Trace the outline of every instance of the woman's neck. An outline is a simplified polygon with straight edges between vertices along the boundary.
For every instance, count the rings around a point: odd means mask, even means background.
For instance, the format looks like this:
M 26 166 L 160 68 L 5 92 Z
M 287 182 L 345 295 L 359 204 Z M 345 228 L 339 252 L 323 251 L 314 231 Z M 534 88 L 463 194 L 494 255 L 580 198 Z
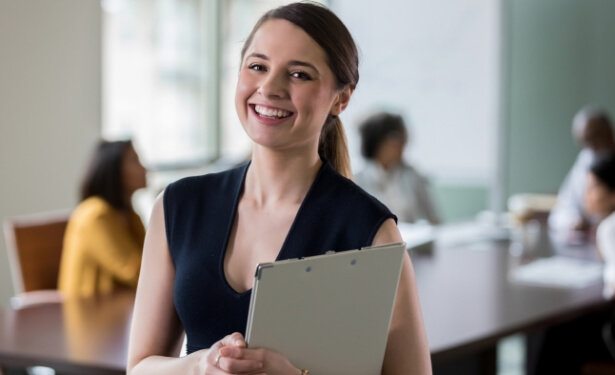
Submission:
M 281 203 L 300 204 L 309 190 L 322 164 L 317 152 L 313 155 L 281 153 L 265 150 L 255 149 L 252 156 L 252 161 L 246 177 L 244 194 L 244 198 L 253 199 L 255 204 L 262 206 Z

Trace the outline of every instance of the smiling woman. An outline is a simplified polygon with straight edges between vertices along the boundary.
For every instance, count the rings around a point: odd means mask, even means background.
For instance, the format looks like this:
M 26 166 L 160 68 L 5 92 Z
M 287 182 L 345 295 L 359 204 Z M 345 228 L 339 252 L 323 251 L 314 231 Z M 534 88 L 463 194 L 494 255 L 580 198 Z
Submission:
M 268 11 L 257 23 L 244 45 L 235 96 L 235 106 L 240 122 L 253 143 L 252 162 L 228 171 L 182 179 L 168 186 L 155 203 L 148 228 L 131 333 L 128 371 L 129 375 L 190 373 L 207 374 L 307 374 L 309 370 L 295 368 L 283 354 L 260 348 L 247 348 L 244 339 L 255 264 L 322 254 L 333 248 L 341 251 L 402 241 L 394 216 L 386 207 L 347 178 L 350 168 L 343 127 L 339 117 L 348 105 L 359 78 L 357 49 L 348 30 L 335 14 L 318 4 L 302 1 Z M 430 359 L 410 257 L 405 253 L 382 370 L 383 374 L 430 374 Z M 187 356 L 172 359 L 183 332 L 187 335 Z
M 347 105 L 356 83 L 339 86 L 332 71 L 328 66 L 325 52 L 314 39 L 309 36 L 299 27 L 289 21 L 273 19 L 261 25 L 249 39 L 240 70 L 235 102 L 238 115 L 246 132 L 255 143 L 255 152 L 261 152 L 259 145 L 277 149 L 308 147 L 305 152 L 317 155 L 317 147 L 323 125 L 335 127 L 337 117 Z M 339 155 L 326 155 L 338 169 L 349 175 L 348 159 L 342 161 Z M 343 137 L 343 129 L 340 125 L 334 132 L 341 132 Z

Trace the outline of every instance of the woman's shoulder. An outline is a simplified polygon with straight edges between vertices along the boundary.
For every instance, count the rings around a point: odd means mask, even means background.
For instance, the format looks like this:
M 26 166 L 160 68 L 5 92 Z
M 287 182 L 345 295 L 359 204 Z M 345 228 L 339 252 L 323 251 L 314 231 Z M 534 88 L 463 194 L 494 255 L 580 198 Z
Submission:
M 85 199 L 75 208 L 71 217 L 88 217 L 99 216 L 109 214 L 115 212 L 115 210 L 107 201 L 102 198 L 97 196 L 93 196 Z
M 83 231 L 87 231 L 96 223 L 113 221 L 116 216 L 116 210 L 106 201 L 99 197 L 95 196 L 87 198 L 78 204 L 71 214 L 67 228 L 67 232 L 72 233 L 83 233 Z
M 386 206 L 373 196 L 349 179 L 336 172 L 330 165 L 326 165 L 318 176 L 301 209 L 302 217 L 307 218 L 306 222 L 314 226 L 311 230 L 316 230 L 323 241 L 332 241 L 325 247 L 329 248 L 346 249 L 368 246 L 372 243 L 381 225 L 388 219 L 398 220 Z

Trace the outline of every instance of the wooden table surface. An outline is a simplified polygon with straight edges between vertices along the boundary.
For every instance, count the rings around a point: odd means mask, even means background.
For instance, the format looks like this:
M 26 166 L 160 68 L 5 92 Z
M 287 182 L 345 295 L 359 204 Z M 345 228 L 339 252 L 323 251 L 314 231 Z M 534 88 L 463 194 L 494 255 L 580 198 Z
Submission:
M 20 310 L 0 309 L 0 366 L 13 367 L 23 367 L 37 365 L 52 367 L 60 374 L 73 375 L 113 375 L 125 374 L 129 330 L 135 293 L 127 292 L 112 297 L 83 300 L 70 300 L 63 303 L 57 303 L 34 306 Z

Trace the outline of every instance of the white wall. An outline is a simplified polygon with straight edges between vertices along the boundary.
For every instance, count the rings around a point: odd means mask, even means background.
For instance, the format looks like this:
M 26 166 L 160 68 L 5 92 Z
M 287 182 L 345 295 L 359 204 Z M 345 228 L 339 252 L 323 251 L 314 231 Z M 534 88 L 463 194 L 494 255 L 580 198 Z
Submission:
M 435 201 L 445 222 L 464 220 L 489 207 L 490 202 L 496 202 L 501 190 L 497 177 L 502 166 L 498 159 L 498 139 L 501 126 L 501 16 L 503 0 L 379 0 L 329 0 L 330 6 L 348 27 L 360 50 L 360 81 L 348 109 L 341 115 L 346 127 L 354 171 L 359 170 L 364 165 L 359 151 L 361 141 L 356 126 L 366 115 L 379 110 L 389 110 L 403 115 L 410 131 L 410 143 L 405 152 L 405 159 L 430 178 Z
M 405 156 L 411 163 L 438 180 L 490 187 L 496 167 L 496 136 L 499 123 L 500 13 L 500 1 L 468 0 L 379 0 L 330 0 L 331 6 L 348 27 L 360 49 L 360 80 L 350 105 L 342 117 L 349 132 L 349 142 L 353 140 L 356 126 L 364 117 L 376 110 L 392 110 L 403 115 L 410 130 L 410 143 Z
M 99 0 L 59 0 L 49 1 L 27 0 L 0 0 L 0 221 L 9 216 L 73 207 L 77 201 L 77 184 L 87 158 L 100 131 L 101 105 L 101 14 Z M 5 305 L 13 292 L 3 235 L 0 235 L 0 305 Z

